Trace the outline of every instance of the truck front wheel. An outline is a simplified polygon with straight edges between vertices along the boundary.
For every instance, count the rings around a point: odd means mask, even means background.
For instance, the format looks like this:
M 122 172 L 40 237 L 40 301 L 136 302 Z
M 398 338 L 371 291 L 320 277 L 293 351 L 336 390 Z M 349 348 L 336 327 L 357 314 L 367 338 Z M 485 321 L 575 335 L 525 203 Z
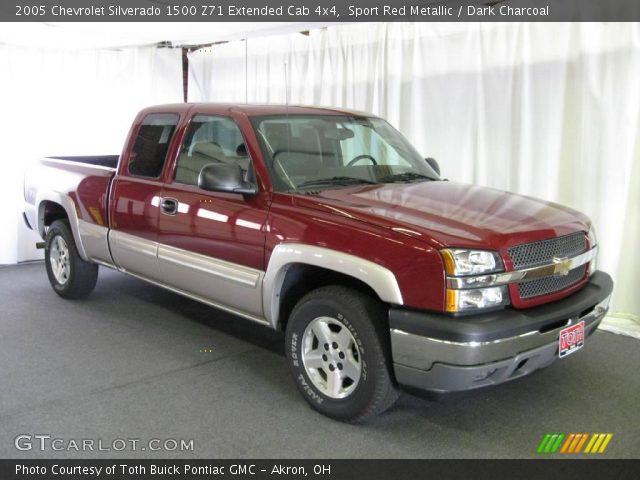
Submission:
M 57 220 L 51 224 L 45 239 L 45 262 L 48 278 L 55 292 L 62 297 L 72 299 L 84 298 L 90 294 L 96 285 L 98 272 L 98 266 L 84 261 L 78 254 L 74 239 L 67 221 Z
M 363 421 L 382 412 L 391 406 L 399 395 L 394 385 L 391 366 L 388 327 L 385 327 L 385 310 L 379 302 L 363 293 L 343 286 L 329 286 L 312 291 L 301 299 L 292 312 L 286 328 L 286 351 L 288 360 L 296 385 L 309 404 L 315 409 L 327 416 L 341 421 L 356 422 Z

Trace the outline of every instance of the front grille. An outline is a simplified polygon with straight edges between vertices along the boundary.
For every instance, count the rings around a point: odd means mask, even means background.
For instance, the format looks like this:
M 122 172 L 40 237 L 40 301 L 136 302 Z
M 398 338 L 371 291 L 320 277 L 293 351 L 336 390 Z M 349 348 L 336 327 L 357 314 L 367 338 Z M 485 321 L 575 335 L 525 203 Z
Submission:
M 524 299 L 557 292 L 567 288 L 580 281 L 585 276 L 586 264 L 570 271 L 568 275 L 555 277 L 553 276 L 546 277 L 518 284 L 518 290 L 520 298 Z
M 514 270 L 549 264 L 553 263 L 554 257 L 561 258 L 570 258 L 578 255 L 586 251 L 586 235 L 581 232 L 532 243 L 513 246 L 507 250 L 512 261 Z
M 586 237 L 583 232 L 577 233 L 527 244 L 518 245 L 507 249 L 513 264 L 514 270 L 523 269 L 552 264 L 555 258 L 572 258 L 585 252 L 587 248 Z M 585 275 L 587 266 L 583 265 L 570 271 L 567 276 L 549 276 L 530 281 L 519 283 L 518 290 L 520 298 L 525 299 L 553 293 L 566 289 L 580 281 Z

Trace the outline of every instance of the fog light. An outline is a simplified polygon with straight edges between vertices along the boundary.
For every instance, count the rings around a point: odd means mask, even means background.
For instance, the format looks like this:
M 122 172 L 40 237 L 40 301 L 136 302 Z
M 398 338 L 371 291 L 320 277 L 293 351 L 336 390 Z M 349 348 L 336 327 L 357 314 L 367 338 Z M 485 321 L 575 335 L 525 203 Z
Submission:
M 446 310 L 449 312 L 460 312 L 470 310 L 491 308 L 509 304 L 509 298 L 506 285 L 497 287 L 459 290 L 448 289 L 446 297 Z

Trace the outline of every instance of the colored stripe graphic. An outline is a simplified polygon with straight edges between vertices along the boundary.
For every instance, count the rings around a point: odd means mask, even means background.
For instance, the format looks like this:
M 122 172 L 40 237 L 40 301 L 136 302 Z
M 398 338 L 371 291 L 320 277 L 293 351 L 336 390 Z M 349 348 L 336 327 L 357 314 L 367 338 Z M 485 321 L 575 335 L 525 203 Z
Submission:
M 561 453 L 566 453 L 569 446 L 574 439 L 575 437 L 575 433 L 571 433 L 567 438 L 560 452 Z
M 542 454 L 552 453 L 556 453 L 565 437 L 565 433 L 547 433 L 543 438 L 537 449 L 537 453 Z
M 550 438 L 551 438 L 551 434 L 546 434 L 543 438 L 541 442 L 538 447 L 537 452 L 539 454 L 543 453 L 546 445 Z
M 598 453 L 603 453 L 608 445 L 613 436 L 613 434 L 611 433 L 607 433 L 605 439 L 603 442 Z
M 556 453 L 561 444 L 563 439 L 565 438 L 565 434 L 561 433 L 563 434 L 558 434 L 557 440 L 551 449 L 550 453 Z
M 537 454 L 552 454 L 556 453 L 567 454 L 577 454 L 581 453 L 590 454 L 603 454 L 614 435 L 611 433 L 571 433 L 567 434 L 563 433 L 546 433 L 537 449 Z
M 576 447 L 576 449 L 574 453 L 576 453 L 576 454 L 581 452 L 583 446 L 587 439 L 589 434 L 587 433 L 583 433 L 580 441 Z
M 590 453 L 593 446 L 597 439 L 599 435 L 597 434 L 593 434 L 585 450 L 585 453 Z
M 603 453 L 608 445 L 613 435 L 614 434 L 608 433 L 600 433 L 598 434 L 594 434 L 587 447 L 585 450 L 585 453 Z
M 572 453 L 573 453 L 576 448 L 578 444 L 582 439 L 583 434 L 576 434 L 573 441 L 570 446 L 567 453 L 571 454 Z
M 544 451 L 544 453 L 551 453 L 551 449 L 558 435 L 556 434 L 552 434 L 549 439 L 549 440 L 546 445 Z

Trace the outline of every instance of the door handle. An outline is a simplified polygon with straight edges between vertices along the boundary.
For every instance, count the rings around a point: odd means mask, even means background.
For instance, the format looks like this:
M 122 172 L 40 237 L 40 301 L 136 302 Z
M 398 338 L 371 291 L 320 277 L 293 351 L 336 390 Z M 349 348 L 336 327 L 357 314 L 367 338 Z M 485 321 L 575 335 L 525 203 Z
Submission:
M 161 201 L 161 212 L 169 215 L 173 215 L 177 214 L 178 210 L 178 200 L 171 198 L 163 198 Z

